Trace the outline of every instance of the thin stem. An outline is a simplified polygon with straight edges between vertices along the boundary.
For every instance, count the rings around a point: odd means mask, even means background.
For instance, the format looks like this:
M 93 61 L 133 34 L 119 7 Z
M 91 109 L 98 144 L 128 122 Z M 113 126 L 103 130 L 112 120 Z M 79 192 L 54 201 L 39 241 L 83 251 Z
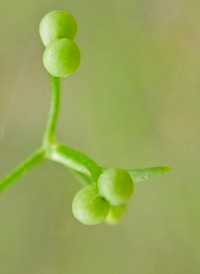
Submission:
M 45 152 L 42 148 L 41 150 L 38 150 L 29 157 L 24 161 L 16 168 L 10 173 L 6 176 L 0 181 L 0 192 L 1 192 L 9 185 L 16 180 L 16 178 L 20 177 L 21 176 L 36 165 L 40 163 L 44 158 Z
M 49 111 L 47 124 L 44 136 L 44 145 L 48 145 L 49 143 L 53 143 L 54 141 L 55 132 L 58 115 L 59 110 L 60 98 L 60 78 L 55 77 L 51 75 L 50 76 L 50 88 L 51 94 L 50 103 L 50 107 Z
M 91 184 L 92 183 L 91 178 L 90 176 L 86 175 L 86 174 L 73 169 L 71 169 L 68 167 L 67 166 L 68 171 L 73 175 L 75 176 L 77 180 L 82 184 L 80 185 L 86 186 Z
M 79 175 L 83 176 L 87 176 L 91 177 L 92 181 L 95 183 L 98 179 L 102 172 L 102 168 L 99 166 L 91 159 L 85 155 L 73 149 L 62 144 L 53 144 L 50 148 L 49 153 L 48 151 L 47 158 L 49 159 L 60 163 L 64 165 L 71 170 L 72 170 L 79 173 Z

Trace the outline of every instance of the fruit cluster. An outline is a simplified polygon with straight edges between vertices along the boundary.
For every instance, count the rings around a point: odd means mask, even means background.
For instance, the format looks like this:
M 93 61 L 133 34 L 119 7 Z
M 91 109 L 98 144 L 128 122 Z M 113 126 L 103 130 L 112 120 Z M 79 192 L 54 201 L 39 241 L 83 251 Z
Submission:
M 99 224 L 104 221 L 109 224 L 117 224 L 126 208 L 126 203 L 130 198 L 133 193 L 134 188 L 134 184 L 163 174 L 170 171 L 170 166 L 162 166 L 150 168 L 125 170 L 117 168 L 105 168 L 100 166 L 92 159 L 82 153 L 55 140 L 55 131 L 58 117 L 60 97 L 60 77 L 66 77 L 72 74 L 78 68 L 80 61 L 80 52 L 73 40 L 77 31 L 77 25 L 72 15 L 64 11 L 52 11 L 43 17 L 39 30 L 42 41 L 46 48 L 44 52 L 43 61 L 44 66 L 50 75 L 50 84 L 51 98 L 48 119 L 42 145 L 26 159 L 8 174 L 0 180 L 0 192 L 16 181 L 16 179 L 23 175 L 31 169 L 45 160 L 53 161 L 63 165 L 82 183 L 87 186 L 78 192 L 73 199 L 72 208 L 73 213 L 77 220 L 84 224 L 91 225 Z
M 100 223 L 104 221 L 109 224 L 117 224 L 120 220 L 123 213 L 125 211 L 126 205 L 125 203 L 129 200 L 133 193 L 134 188 L 134 184 L 132 179 L 128 172 L 122 169 L 116 168 L 111 168 L 105 170 L 101 175 L 98 180 L 97 184 L 93 185 L 93 184 L 85 187 L 78 192 L 73 199 L 72 208 L 73 213 L 76 219 L 80 221 L 81 223 L 89 225 L 95 225 Z
M 76 35 L 77 31 L 77 25 L 75 20 L 72 15 L 64 11 L 54 11 L 45 15 L 41 21 L 39 29 L 40 35 L 43 43 L 46 48 L 44 52 L 43 59 L 43 63 L 45 68 L 52 76 L 64 78 L 67 77 L 75 72 L 78 67 L 80 63 L 80 52 L 78 47 L 73 41 Z
M 93 225 L 101 223 L 105 220 L 107 223 L 112 224 L 118 223 L 125 209 L 125 204 L 132 194 L 134 187 L 133 180 L 127 171 L 117 168 L 105 169 L 98 179 L 98 182 L 88 186 L 79 191 L 75 196 L 72 205 L 72 210 L 75 217 L 81 222 L 88 225 Z M 52 75 L 56 77 L 66 77 L 72 74 L 78 68 L 80 61 L 80 52 L 77 46 L 73 41 L 77 31 L 77 24 L 71 14 L 63 11 L 53 11 L 44 16 L 40 24 L 39 32 L 43 43 L 46 47 L 43 57 L 43 64 L 47 71 Z

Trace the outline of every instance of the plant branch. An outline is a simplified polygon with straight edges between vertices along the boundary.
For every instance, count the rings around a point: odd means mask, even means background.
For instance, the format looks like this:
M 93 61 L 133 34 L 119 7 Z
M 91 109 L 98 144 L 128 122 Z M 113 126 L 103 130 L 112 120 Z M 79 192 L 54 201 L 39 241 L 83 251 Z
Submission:
M 50 79 L 50 93 L 51 91 L 50 106 L 49 111 L 47 124 L 44 136 L 44 145 L 48 145 L 49 143 L 53 143 L 55 138 L 55 132 L 58 115 L 60 102 L 60 78 L 55 77 L 51 75 L 49 75 Z
M 96 182 L 102 172 L 102 168 L 97 165 L 94 161 L 85 155 L 71 148 L 61 144 L 56 144 L 52 145 L 47 157 L 49 159 L 60 163 L 64 165 L 71 170 L 78 173 L 78 175 L 85 176 L 90 176 L 93 182 Z
M 24 161 L 16 168 L 10 173 L 6 176 L 0 181 L 0 192 L 1 192 L 8 186 L 13 182 L 19 177 L 26 173 L 26 172 L 32 168 L 36 165 L 40 163 L 44 158 L 45 152 L 42 148 L 41 150 L 38 150 L 29 157 Z

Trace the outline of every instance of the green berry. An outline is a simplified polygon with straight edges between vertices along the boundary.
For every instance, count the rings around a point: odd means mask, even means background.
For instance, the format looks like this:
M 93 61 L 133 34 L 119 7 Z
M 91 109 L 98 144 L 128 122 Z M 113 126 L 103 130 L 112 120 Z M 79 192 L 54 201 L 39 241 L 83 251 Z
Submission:
M 101 197 L 99 195 L 98 189 L 90 185 L 80 190 L 75 196 L 72 203 L 72 210 L 74 215 L 77 220 L 84 224 L 89 225 L 95 225 L 100 223 L 103 222 L 108 214 L 110 206 L 108 202 Z
M 75 20 L 71 14 L 64 11 L 53 11 L 45 15 L 41 21 L 39 28 L 39 32 L 43 43 L 46 47 L 47 46 L 55 40 L 55 39 L 66 38 L 73 40 L 77 32 L 77 25 Z
M 134 188 L 134 184 L 132 179 L 128 172 L 122 169 L 116 168 L 111 168 L 104 171 L 99 178 L 98 182 L 98 186 L 100 194 L 103 197 L 112 205 L 117 205 L 125 203 L 131 196 L 133 193 Z
M 43 58 L 43 62 L 44 66 L 48 72 L 52 75 L 56 77 L 63 77 L 63 78 L 67 77 L 75 72 L 78 67 L 80 63 L 80 53 L 79 49 L 75 43 L 68 39 L 64 38 L 56 40 L 48 46 L 47 47 L 44 52 Z
M 111 206 L 107 217 L 106 216 L 105 222 L 110 225 L 115 225 L 119 223 L 123 214 L 124 213 L 126 209 L 126 205 L 124 204 L 120 204 L 122 205 L 115 206 Z

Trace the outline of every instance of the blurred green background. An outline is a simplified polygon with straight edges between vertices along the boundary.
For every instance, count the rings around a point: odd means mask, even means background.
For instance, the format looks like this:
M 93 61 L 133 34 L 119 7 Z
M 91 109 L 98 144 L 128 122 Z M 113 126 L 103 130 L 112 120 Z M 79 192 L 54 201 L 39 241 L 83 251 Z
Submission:
M 95 227 L 83 226 L 72 217 L 71 204 L 74 195 L 80 188 L 79 184 L 62 166 L 49 162 L 45 162 L 20 179 L 0 196 L 0 273 L 5 274 L 91 274 L 119 274 L 123 273 L 148 274 L 200 273 L 200 170 L 199 166 L 200 156 L 200 2 L 196 0 L 153 0 L 114 0 L 107 1 L 71 0 L 27 1 L 1 0 L 0 5 L 0 171 L 1 178 L 40 145 L 46 121 L 49 102 L 49 89 L 48 76 L 43 67 L 41 60 L 44 49 L 38 34 L 38 26 L 42 16 L 53 9 L 61 9 L 71 12 L 77 20 L 79 28 L 76 40 L 82 54 L 81 66 L 74 75 L 62 82 L 62 101 L 57 133 L 59 140 L 79 150 L 96 160 L 100 165 L 127 168 L 140 168 L 163 165 L 171 165 L 172 169 L 170 174 L 136 185 L 134 195 L 129 204 L 128 211 L 121 224 L 113 228 L 103 224 Z

